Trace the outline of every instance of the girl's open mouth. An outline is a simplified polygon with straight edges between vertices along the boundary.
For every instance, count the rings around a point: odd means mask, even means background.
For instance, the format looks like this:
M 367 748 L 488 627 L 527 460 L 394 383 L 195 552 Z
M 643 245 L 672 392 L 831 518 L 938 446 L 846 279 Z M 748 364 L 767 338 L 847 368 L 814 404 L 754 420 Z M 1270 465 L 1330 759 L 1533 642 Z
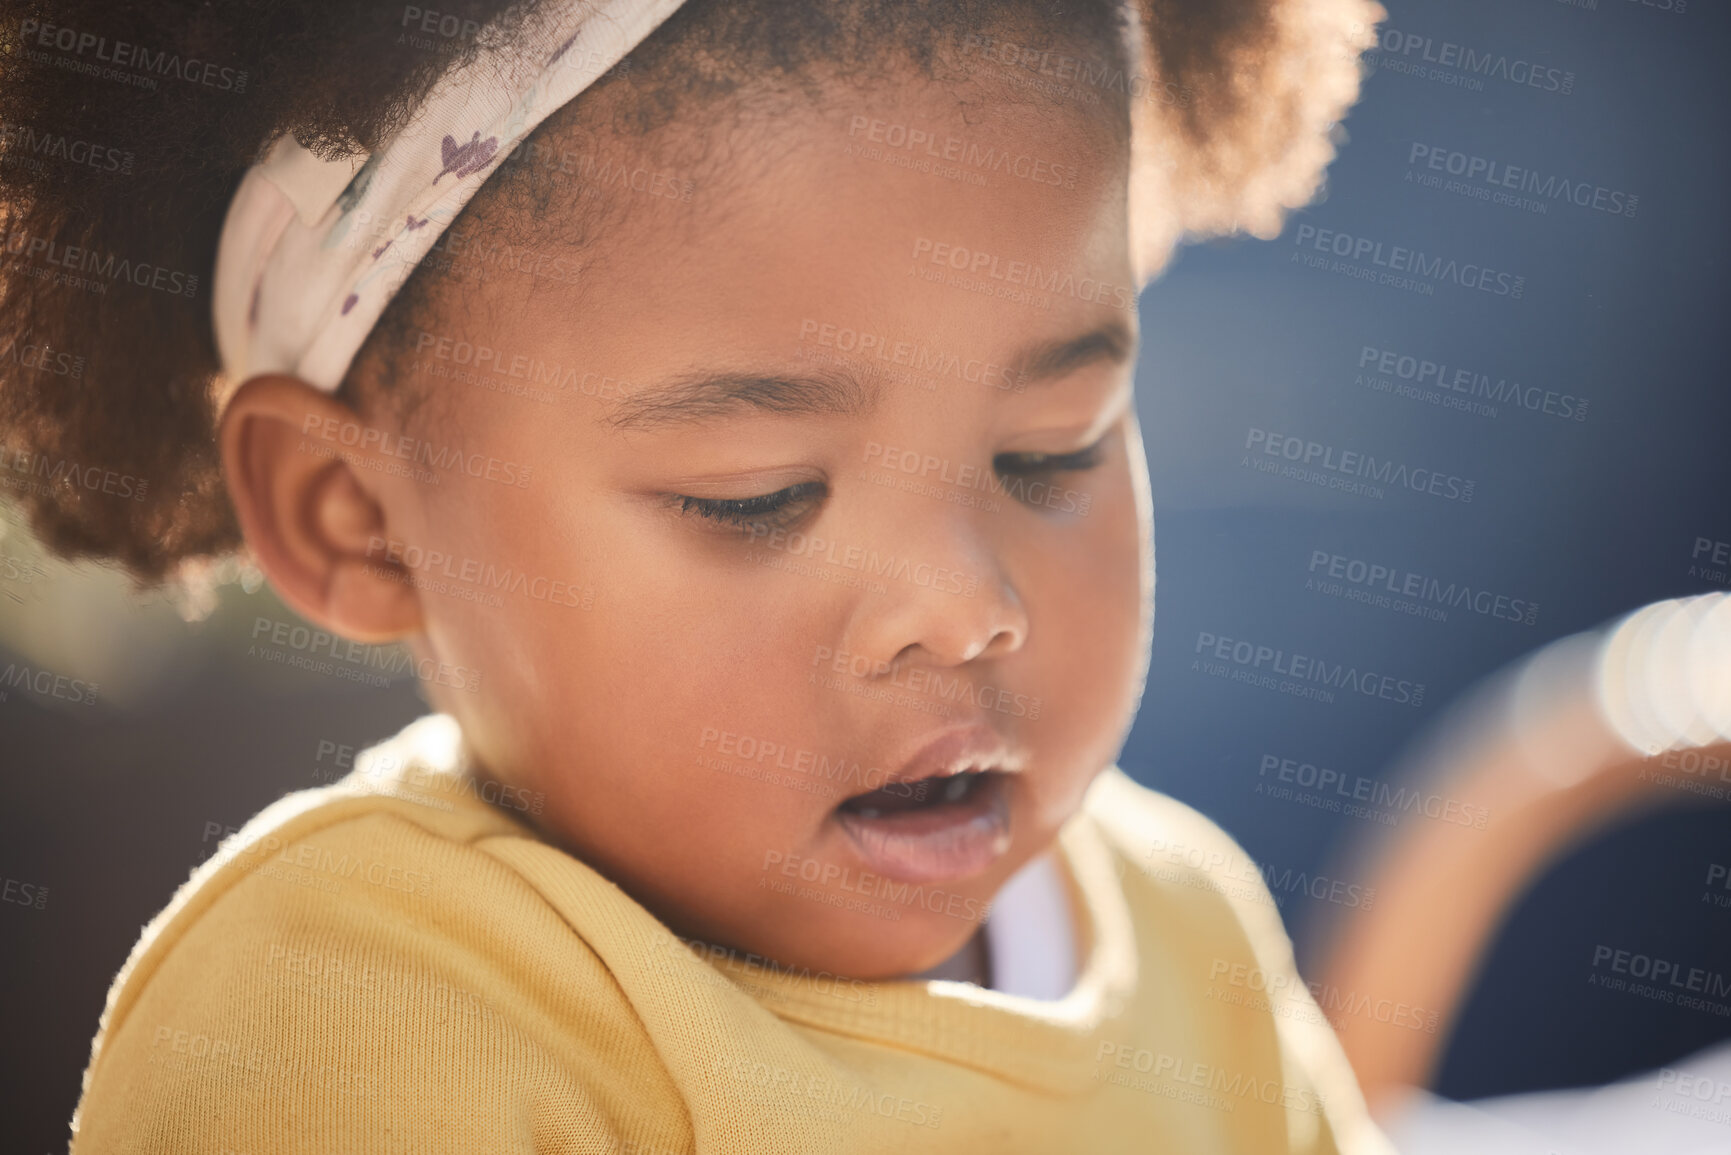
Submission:
M 913 781 L 900 780 L 841 802 L 835 815 L 873 871 L 908 882 L 958 881 L 980 873 L 1009 848 L 1009 773 L 994 769 L 969 769 L 956 773 L 941 773 Z

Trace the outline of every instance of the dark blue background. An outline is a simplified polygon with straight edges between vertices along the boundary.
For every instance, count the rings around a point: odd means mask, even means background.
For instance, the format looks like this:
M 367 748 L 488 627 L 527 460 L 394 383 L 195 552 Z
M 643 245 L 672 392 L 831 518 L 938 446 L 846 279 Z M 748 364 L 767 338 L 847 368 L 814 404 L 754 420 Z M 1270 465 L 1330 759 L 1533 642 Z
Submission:
M 1278 241 L 1233 240 L 1189 247 L 1141 299 L 1145 344 L 1137 389 L 1154 488 L 1158 579 L 1155 639 L 1148 693 L 1122 762 L 1133 775 L 1208 812 L 1265 864 L 1327 872 L 1346 839 L 1370 832 L 1364 822 L 1254 795 L 1260 756 L 1269 752 L 1364 776 L 1383 776 L 1450 701 L 1483 676 L 1545 641 L 1599 625 L 1648 601 L 1720 588 L 1687 576 L 1695 538 L 1731 539 L 1731 397 L 1724 368 L 1731 82 L 1725 7 L 1691 4 L 1682 14 L 1617 0 L 1590 10 L 1548 0 L 1393 2 L 1386 27 L 1575 73 L 1570 95 L 1490 79 L 1479 93 L 1377 68 L 1368 80 L 1322 202 L 1291 218 Z M 1586 987 L 1592 944 L 1611 941 L 1723 971 L 1731 967 L 1731 918 L 1699 902 L 1699 863 L 1722 861 L 1731 842 L 1731 809 L 1679 806 L 1628 821 L 1557 865 L 1513 911 L 1454 1037 L 1438 1090 L 1454 1097 L 1602 1081 L 1675 1058 L 1731 1031 L 1728 1020 Z M 1390 672 L 1428 686 L 1423 709 L 1368 699 L 1314 703 L 1192 672 L 1199 630 Z M 1306 592 L 1310 552 L 1320 549 L 1539 602 L 1533 627 L 1455 610 L 1439 623 Z M 1470 504 L 1391 489 L 1382 501 L 1261 474 L 1241 466 L 1251 426 L 1474 479 Z M 1376 392 L 1354 382 L 1364 345 L 1408 353 L 1590 400 L 1584 421 L 1504 408 L 1492 419 Z M 1294 264 L 1299 228 L 1308 224 L 1524 275 L 1521 300 L 1443 283 L 1428 297 Z M 1638 195 L 1633 219 L 1558 201 L 1543 216 L 1406 182 L 1415 141 Z M 1315 964 L 1326 905 L 1300 895 L 1284 907 L 1304 964 Z

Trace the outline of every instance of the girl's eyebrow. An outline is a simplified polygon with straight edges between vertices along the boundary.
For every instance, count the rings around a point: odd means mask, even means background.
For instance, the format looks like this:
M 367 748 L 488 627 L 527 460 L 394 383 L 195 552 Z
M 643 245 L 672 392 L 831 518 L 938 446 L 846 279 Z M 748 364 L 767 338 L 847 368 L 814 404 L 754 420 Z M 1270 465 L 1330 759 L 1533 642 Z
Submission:
M 1135 352 L 1137 336 L 1125 320 L 1115 317 L 1079 337 L 1038 343 L 1017 354 L 1010 362 L 1011 379 L 1024 384 L 1040 384 L 1055 380 L 1079 369 L 1101 362 L 1115 366 L 1125 364 Z
M 741 408 L 792 416 L 827 415 L 856 416 L 870 411 L 877 401 L 878 390 L 845 373 L 785 374 L 722 373 L 685 376 L 659 387 L 639 392 L 622 400 L 604 421 L 619 430 L 642 430 L 674 424 L 700 423 L 726 416 Z
M 847 373 L 782 374 L 702 373 L 677 378 L 665 385 L 642 391 L 621 401 L 603 421 L 617 430 L 643 430 L 678 424 L 698 424 L 726 417 L 741 409 L 790 416 L 859 416 L 871 411 L 879 397 L 879 385 L 863 383 Z M 1029 385 L 1048 383 L 1097 362 L 1120 366 L 1132 358 L 1136 345 L 1136 334 L 1124 320 L 1116 317 L 1077 337 L 1036 342 L 1010 358 L 1006 379 Z

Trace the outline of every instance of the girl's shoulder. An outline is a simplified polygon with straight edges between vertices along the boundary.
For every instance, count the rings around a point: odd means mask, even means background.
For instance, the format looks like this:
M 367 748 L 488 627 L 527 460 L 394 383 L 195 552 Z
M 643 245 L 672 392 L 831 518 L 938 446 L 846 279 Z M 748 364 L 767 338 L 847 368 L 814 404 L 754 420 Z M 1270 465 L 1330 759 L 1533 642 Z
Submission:
M 1159 1028 L 1169 1036 L 1184 1022 L 1194 1030 L 1188 1047 L 1218 1071 L 1247 1072 L 1265 1065 L 1282 1073 L 1278 1081 L 1257 1084 L 1259 1097 L 1287 1105 L 1297 1128 L 1290 1150 L 1350 1152 L 1354 1155 L 1394 1155 L 1370 1118 L 1353 1073 L 1327 1019 L 1300 974 L 1265 865 L 1257 862 L 1219 825 L 1188 804 L 1137 783 L 1117 767 L 1111 767 L 1091 787 L 1083 812 L 1108 848 L 1142 967 L 1139 977 L 1158 1013 Z M 1218 1051 L 1229 1042 L 1238 1050 Z
M 1179 867 L 1183 871 L 1217 876 L 1241 870 L 1245 863 L 1255 864 L 1229 833 L 1198 810 L 1172 796 L 1142 785 L 1114 764 L 1098 776 L 1090 788 L 1083 808 L 1118 854 L 1138 862 Z
M 1083 810 L 1109 851 L 1118 880 L 1132 913 L 1145 930 L 1184 940 L 1191 947 L 1213 942 L 1221 953 L 1262 959 L 1275 966 L 1291 967 L 1292 949 L 1281 915 L 1281 906 L 1270 890 L 1264 867 L 1215 821 L 1175 797 L 1142 785 L 1114 765 L 1094 781 Z
M 360 756 L 351 776 L 330 786 L 291 794 L 260 813 L 200 866 L 143 933 L 110 990 L 73 1127 L 81 1149 L 120 1149 L 140 1134 L 197 1135 L 196 1149 L 294 1150 L 283 1138 L 316 1116 L 331 1149 L 362 1149 L 384 1130 L 404 1138 L 404 1150 L 438 1150 L 466 1135 L 476 1150 L 510 1127 L 526 1086 L 553 1091 L 583 1117 L 624 1107 L 585 1082 L 584 1073 L 622 1062 L 656 1081 L 653 1048 L 602 959 L 568 918 L 509 859 L 516 844 L 539 844 L 528 826 L 510 816 L 514 800 L 463 772 L 450 721 L 434 716 Z

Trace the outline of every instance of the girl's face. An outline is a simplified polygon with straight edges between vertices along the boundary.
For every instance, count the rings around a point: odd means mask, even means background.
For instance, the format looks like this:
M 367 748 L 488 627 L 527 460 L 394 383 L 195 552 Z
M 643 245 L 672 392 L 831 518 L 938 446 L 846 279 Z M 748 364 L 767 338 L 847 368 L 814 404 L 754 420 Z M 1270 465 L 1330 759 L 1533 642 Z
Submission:
M 919 972 L 954 954 L 978 928 L 999 885 L 1048 844 L 1120 748 L 1142 688 L 1152 603 L 1151 509 L 1131 387 L 1137 333 L 1122 151 L 1081 117 L 998 105 L 967 108 L 911 94 L 851 110 L 802 113 L 730 161 L 735 178 L 682 199 L 653 174 L 576 280 L 512 271 L 446 301 L 442 331 L 417 334 L 415 372 L 444 417 L 427 437 L 500 462 L 496 477 L 421 485 L 409 478 L 372 477 L 389 528 L 378 561 L 404 562 L 420 588 L 427 656 L 482 673 L 479 693 L 437 691 L 491 774 L 544 796 L 543 831 L 612 879 L 679 933 L 801 965 L 873 979 Z M 513 270 L 574 268 L 552 249 L 512 255 Z M 485 345 L 489 365 L 461 364 Z

